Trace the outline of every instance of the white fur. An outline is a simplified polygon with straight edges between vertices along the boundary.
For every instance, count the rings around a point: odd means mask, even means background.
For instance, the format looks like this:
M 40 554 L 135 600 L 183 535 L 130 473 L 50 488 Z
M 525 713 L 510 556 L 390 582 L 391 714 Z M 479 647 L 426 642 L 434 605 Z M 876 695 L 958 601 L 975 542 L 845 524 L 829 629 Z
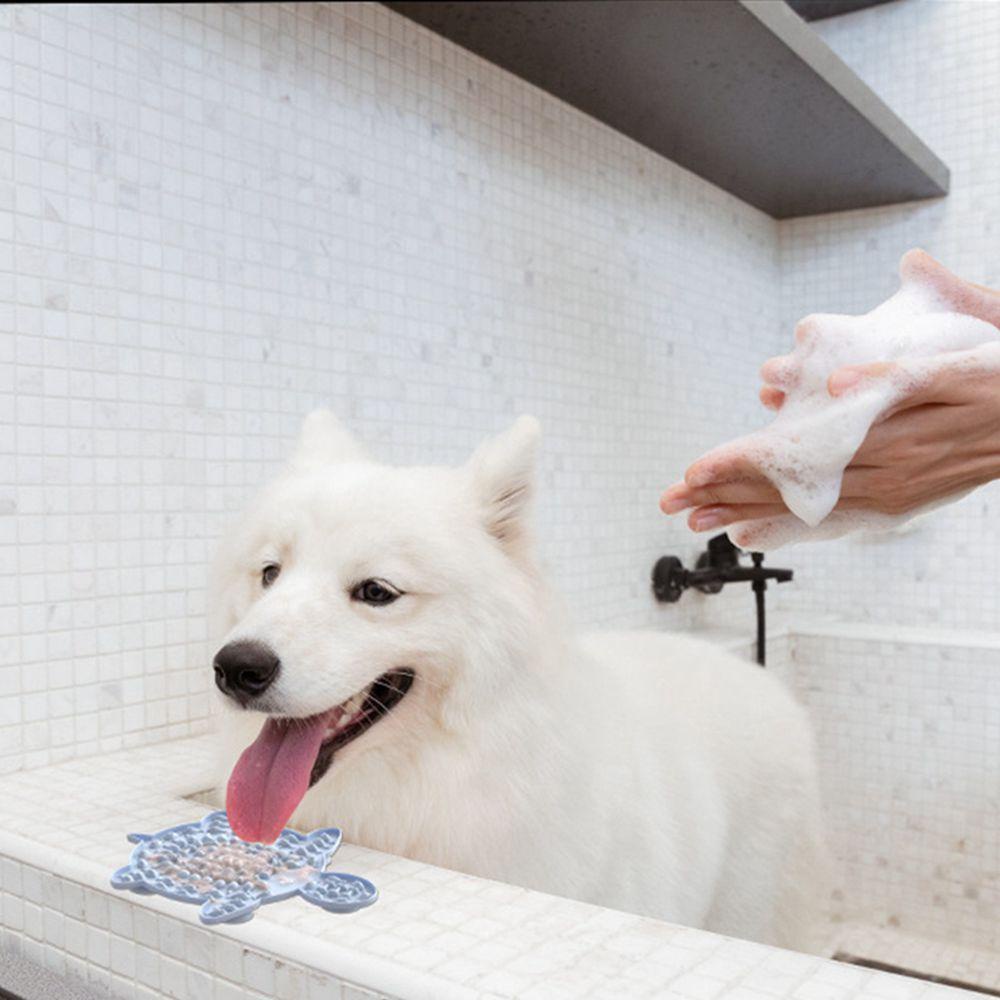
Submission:
M 310 415 L 289 470 L 265 491 L 222 548 L 216 575 L 220 636 L 264 640 L 281 656 L 281 674 L 266 698 L 273 714 L 305 717 L 329 709 L 393 666 L 411 666 L 418 676 L 410 692 L 391 714 L 337 754 L 329 772 L 307 793 L 293 820 L 303 828 L 338 824 L 354 842 L 450 868 L 719 932 L 792 947 L 805 947 L 821 900 L 823 859 L 812 743 L 804 713 L 771 675 L 708 644 L 676 635 L 631 632 L 572 637 L 534 566 L 528 519 L 538 423 L 523 417 L 506 433 L 484 444 L 463 468 L 390 468 L 370 462 L 328 412 Z M 224 774 L 261 728 L 263 714 L 226 710 Z M 375 608 L 349 600 L 350 588 L 368 576 L 387 579 L 407 593 L 390 606 Z M 281 575 L 269 590 L 260 588 L 260 568 L 269 560 L 281 563 Z

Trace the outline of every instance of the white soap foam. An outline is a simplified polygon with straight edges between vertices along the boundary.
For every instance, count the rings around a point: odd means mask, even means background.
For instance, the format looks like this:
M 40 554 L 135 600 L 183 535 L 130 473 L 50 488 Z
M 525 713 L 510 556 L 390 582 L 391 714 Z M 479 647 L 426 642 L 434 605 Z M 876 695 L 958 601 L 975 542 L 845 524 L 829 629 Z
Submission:
M 776 386 L 785 392 L 785 402 L 770 426 L 724 445 L 706 458 L 737 455 L 758 468 L 775 485 L 792 514 L 731 525 L 728 532 L 735 544 L 748 549 L 769 550 L 794 541 L 833 538 L 857 530 L 886 530 L 940 504 L 935 504 L 901 515 L 833 510 L 839 498 L 843 473 L 872 425 L 923 382 L 948 366 L 982 372 L 1000 370 L 1000 331 L 995 324 L 968 314 L 968 310 L 978 310 L 988 293 L 958 280 L 921 251 L 910 251 L 900 264 L 901 286 L 898 292 L 867 314 L 859 316 L 819 314 L 806 317 L 796 328 L 797 345 L 775 371 Z M 886 376 L 870 380 L 834 399 L 827 390 L 828 377 L 842 366 L 894 361 Z M 998 309 L 994 299 L 989 310 Z

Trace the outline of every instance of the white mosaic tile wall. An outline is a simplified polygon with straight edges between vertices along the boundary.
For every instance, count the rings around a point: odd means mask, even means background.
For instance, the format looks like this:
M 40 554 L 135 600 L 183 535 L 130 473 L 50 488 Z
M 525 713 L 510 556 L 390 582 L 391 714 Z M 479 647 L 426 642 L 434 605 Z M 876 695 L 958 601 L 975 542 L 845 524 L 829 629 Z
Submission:
M 922 246 L 963 277 L 1000 289 L 1000 60 L 1000 4 L 995 0 L 902 0 L 814 24 L 824 39 L 952 168 L 951 194 L 940 200 L 783 222 L 779 227 L 783 326 L 789 346 L 793 321 L 812 311 L 864 312 L 896 289 L 894 262 L 911 246 Z M 781 593 L 786 606 L 890 623 L 1000 630 L 1000 604 L 995 557 L 1000 550 L 1000 485 L 992 484 L 952 507 L 932 515 L 910 533 L 899 537 L 806 546 L 793 550 L 799 584 Z
M 891 640 L 852 635 L 846 625 L 839 634 L 794 635 L 791 658 L 771 665 L 810 709 L 817 733 L 822 787 L 831 847 L 837 859 L 840 884 L 833 910 L 837 920 L 878 926 L 1000 953 L 1000 831 L 995 820 L 1000 806 L 1000 644 Z
M 702 543 L 657 510 L 658 491 L 701 450 L 754 424 L 757 362 L 776 347 L 777 224 L 760 213 L 506 74 L 376 5 L 330 4 L 0 6 L 0 559 L 0 771 L 200 732 L 206 723 L 208 670 L 202 614 L 206 556 L 224 518 L 283 457 L 304 412 L 328 402 L 387 459 L 459 461 L 483 435 L 530 410 L 545 422 L 540 520 L 546 558 L 582 623 L 690 622 L 704 604 L 693 597 L 672 611 L 655 607 L 648 594 L 649 567 L 666 550 L 691 558 Z M 747 594 L 726 594 L 711 606 L 750 612 Z

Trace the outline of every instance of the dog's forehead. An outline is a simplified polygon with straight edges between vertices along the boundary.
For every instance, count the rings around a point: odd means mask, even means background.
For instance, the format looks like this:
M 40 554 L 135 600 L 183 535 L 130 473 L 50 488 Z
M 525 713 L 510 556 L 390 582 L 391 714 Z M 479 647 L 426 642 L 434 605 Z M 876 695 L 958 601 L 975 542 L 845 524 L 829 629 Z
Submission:
M 363 463 L 344 463 L 319 471 L 290 473 L 273 483 L 265 493 L 257 517 L 258 522 L 275 526 L 281 523 L 284 533 L 301 538 L 316 534 L 327 536 L 342 530 L 353 535 L 374 537 L 419 529 L 424 532 L 437 523 L 449 526 L 461 517 L 467 496 L 457 470 L 441 467 L 394 467 Z

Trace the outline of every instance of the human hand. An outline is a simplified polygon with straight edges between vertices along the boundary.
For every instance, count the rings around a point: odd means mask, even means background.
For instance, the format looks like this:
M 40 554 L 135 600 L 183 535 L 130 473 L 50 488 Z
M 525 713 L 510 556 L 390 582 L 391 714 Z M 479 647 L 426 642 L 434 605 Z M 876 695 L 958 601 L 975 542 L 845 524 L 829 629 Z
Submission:
M 910 386 L 905 393 L 894 392 L 895 404 L 879 417 L 845 469 L 836 510 L 860 510 L 899 515 L 971 489 L 1000 475 L 1000 335 L 997 342 L 931 357 L 840 368 L 829 377 L 826 388 L 832 397 L 863 389 L 877 379 L 890 380 L 894 387 Z M 766 519 L 789 513 L 776 488 L 736 445 L 715 449 L 689 467 L 683 482 L 672 485 L 661 497 L 661 507 L 668 515 L 689 509 L 689 525 L 698 532 L 719 528 L 736 522 Z M 1000 326 L 1000 293 L 960 279 L 920 250 L 912 250 L 900 262 L 903 280 L 916 280 L 953 311 Z M 786 390 L 795 387 L 800 374 L 796 355 L 773 358 L 762 367 L 761 401 L 771 409 L 781 409 Z M 810 336 L 808 319 L 797 330 L 797 338 Z
M 844 473 L 837 510 L 865 510 L 898 515 L 979 486 L 1000 476 L 1000 371 L 976 371 L 969 362 L 978 351 L 956 352 L 953 360 L 899 401 L 872 427 Z M 686 472 L 684 481 L 671 486 L 662 496 L 660 506 L 667 515 L 689 510 L 688 523 L 694 531 L 708 531 L 741 521 L 772 517 L 789 512 L 776 489 L 756 467 L 739 454 L 715 454 L 696 461 Z M 828 380 L 828 392 L 835 397 L 863 385 L 866 380 L 892 377 L 895 363 L 882 363 L 838 369 Z M 761 400 L 772 409 L 780 408 L 785 394 L 772 383 L 784 364 L 783 357 L 767 362 L 761 372 L 768 384 L 761 390 Z

